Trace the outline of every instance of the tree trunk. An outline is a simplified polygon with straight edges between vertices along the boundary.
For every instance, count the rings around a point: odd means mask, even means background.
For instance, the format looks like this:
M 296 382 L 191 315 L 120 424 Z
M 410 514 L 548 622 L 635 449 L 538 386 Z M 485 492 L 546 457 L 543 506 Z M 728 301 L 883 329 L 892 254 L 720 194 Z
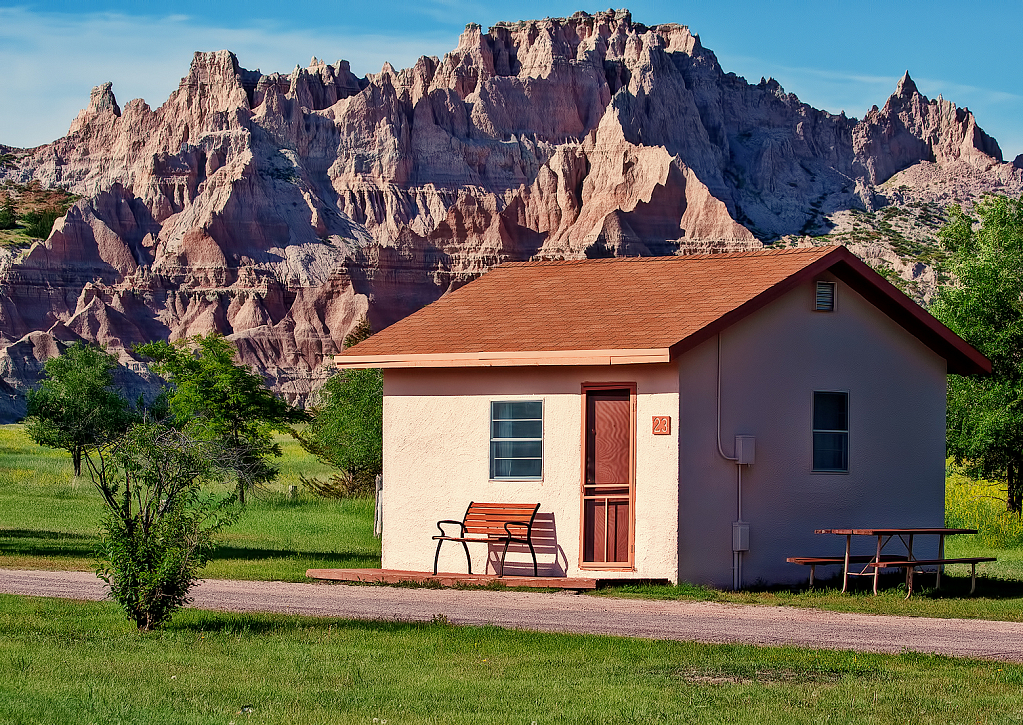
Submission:
M 72 450 L 74 473 L 76 477 L 81 475 L 82 451 L 79 447 Z
M 1020 514 L 1023 509 L 1023 487 L 1018 477 L 1018 465 L 1014 462 L 1010 462 L 1007 467 L 1007 510 L 1011 513 Z
M 245 486 L 244 482 L 240 481 L 238 482 L 237 489 L 239 497 L 239 502 L 243 507 L 245 504 Z

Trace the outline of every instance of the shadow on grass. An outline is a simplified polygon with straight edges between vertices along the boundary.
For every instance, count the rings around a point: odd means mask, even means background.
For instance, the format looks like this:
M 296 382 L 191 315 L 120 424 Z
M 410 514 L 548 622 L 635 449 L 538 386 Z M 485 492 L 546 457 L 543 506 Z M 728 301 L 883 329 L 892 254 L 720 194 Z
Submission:
M 294 558 L 309 559 L 328 562 L 344 562 L 347 568 L 379 568 L 380 555 L 363 553 L 347 552 L 324 552 L 264 549 L 247 547 L 220 546 L 210 555 L 210 560 L 248 560 L 271 559 L 290 559 Z
M 56 539 L 63 540 L 97 540 L 96 535 L 54 531 L 15 529 L 0 529 L 0 539 L 7 538 L 14 538 L 37 539 L 52 540 Z
M 338 629 L 353 631 L 363 631 L 370 634 L 385 632 L 398 633 L 413 631 L 426 627 L 454 626 L 442 621 L 428 622 L 401 622 L 301 616 L 281 614 L 241 613 L 219 612 L 204 610 L 181 610 L 164 629 L 167 631 L 217 633 L 232 635 L 301 632 L 312 628 L 325 630 Z
M 11 530 L 0 530 L 0 555 L 36 556 L 43 557 L 49 556 L 94 558 L 99 540 L 97 535 L 49 531 L 15 529 Z M 343 564 L 345 568 L 379 568 L 379 555 L 368 553 L 303 551 L 227 546 L 216 547 L 209 560 L 255 560 L 278 559 L 284 560 L 297 558 L 322 562 Z

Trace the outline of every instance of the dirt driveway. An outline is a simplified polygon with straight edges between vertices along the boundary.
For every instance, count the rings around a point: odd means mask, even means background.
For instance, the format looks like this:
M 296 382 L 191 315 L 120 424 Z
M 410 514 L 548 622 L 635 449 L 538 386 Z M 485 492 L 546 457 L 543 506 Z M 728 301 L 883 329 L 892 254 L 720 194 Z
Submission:
M 1023 663 L 1023 624 L 980 620 L 917 618 L 852 614 L 784 607 L 747 606 L 701 602 L 619 599 L 563 594 L 393 588 L 387 587 L 216 580 L 203 580 L 193 591 L 193 607 L 234 612 L 272 612 L 333 617 L 403 621 L 428 621 L 440 613 L 456 624 L 489 625 L 552 632 L 590 633 L 672 640 L 692 640 L 710 643 L 742 643 L 895 653 L 907 650 Z M 90 573 L 0 570 L 0 593 L 96 600 L 105 598 L 105 585 Z

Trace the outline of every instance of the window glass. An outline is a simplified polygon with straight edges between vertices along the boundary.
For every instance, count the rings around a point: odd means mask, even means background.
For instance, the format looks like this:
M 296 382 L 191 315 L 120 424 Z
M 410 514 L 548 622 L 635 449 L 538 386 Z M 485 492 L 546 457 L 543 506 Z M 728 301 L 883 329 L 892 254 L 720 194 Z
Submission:
M 848 424 L 848 393 L 816 391 L 813 394 L 813 457 L 812 470 L 822 472 L 848 472 L 849 429 Z
M 538 479 L 542 477 L 543 439 L 543 401 L 491 401 L 490 441 L 490 478 L 495 479 Z

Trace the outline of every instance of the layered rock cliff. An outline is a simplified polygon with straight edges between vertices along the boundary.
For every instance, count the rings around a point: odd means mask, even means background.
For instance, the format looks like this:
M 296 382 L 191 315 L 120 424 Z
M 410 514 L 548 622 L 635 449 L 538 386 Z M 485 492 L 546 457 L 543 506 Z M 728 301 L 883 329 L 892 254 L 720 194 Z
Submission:
M 98 340 L 115 349 L 145 383 L 146 370 L 127 350 L 133 343 L 219 331 L 236 341 L 243 360 L 261 369 L 281 394 L 302 401 L 326 373 L 324 359 L 338 351 L 347 332 L 366 316 L 378 330 L 502 261 L 544 257 L 657 254 L 756 246 L 790 235 L 826 232 L 846 209 L 873 210 L 890 202 L 879 190 L 884 181 L 923 162 L 942 169 L 958 164 L 1022 188 L 1020 164 L 1002 164 L 1000 149 L 964 108 L 922 97 L 907 75 L 882 109 L 872 109 L 862 121 L 812 109 L 769 79 L 753 85 L 723 69 L 687 26 L 635 24 L 626 11 L 554 19 L 467 27 L 456 49 L 441 59 L 423 57 L 411 68 L 355 77 L 344 60 L 331 65 L 317 60 L 286 75 L 247 71 L 230 52 L 197 53 L 178 89 L 155 111 L 139 99 L 120 107 L 109 84 L 98 86 L 66 137 L 32 151 L 15 152 L 16 163 L 0 168 L 0 178 L 62 187 L 82 197 L 54 227 L 50 237 L 0 263 L 0 378 L 22 388 L 44 358 L 70 339 Z

